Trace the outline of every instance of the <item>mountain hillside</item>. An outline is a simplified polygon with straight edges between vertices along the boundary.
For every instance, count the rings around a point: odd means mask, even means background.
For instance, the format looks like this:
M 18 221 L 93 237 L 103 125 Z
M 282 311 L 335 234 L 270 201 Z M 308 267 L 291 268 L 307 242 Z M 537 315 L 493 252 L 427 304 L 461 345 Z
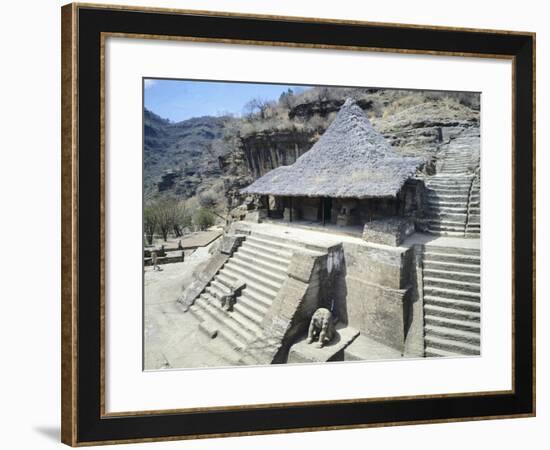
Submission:
M 195 195 L 199 186 L 221 174 L 218 158 L 223 150 L 214 143 L 222 137 L 224 126 L 229 119 L 221 117 L 200 117 L 174 123 L 160 117 L 145 108 L 144 113 L 144 194 L 146 200 L 164 196 L 172 196 L 186 199 Z

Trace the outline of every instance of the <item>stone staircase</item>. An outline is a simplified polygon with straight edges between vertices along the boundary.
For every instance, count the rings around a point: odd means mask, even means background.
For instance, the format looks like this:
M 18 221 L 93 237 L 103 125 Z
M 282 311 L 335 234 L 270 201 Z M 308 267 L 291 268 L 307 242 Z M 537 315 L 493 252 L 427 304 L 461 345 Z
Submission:
M 206 328 L 217 332 L 217 339 L 222 340 L 231 348 L 235 364 L 243 363 L 242 352 L 250 344 L 262 335 L 262 322 L 278 292 L 287 278 L 287 272 L 294 250 L 305 251 L 300 243 L 285 241 L 266 234 L 253 233 L 247 236 L 240 246 L 213 278 L 191 307 L 190 311 L 201 322 L 199 327 L 209 324 Z M 221 298 L 235 282 L 244 282 L 246 286 L 237 297 L 232 310 L 228 311 L 222 307 Z
M 467 130 L 455 138 L 450 141 L 442 155 L 439 159 L 437 173 L 450 175 L 473 174 L 479 166 L 480 162 L 480 140 L 479 129 L 475 129 Z
M 473 180 L 470 191 L 468 204 L 467 219 L 465 229 L 465 233 L 466 237 L 474 237 L 479 238 L 480 230 L 480 180 L 478 175 L 476 175 Z
M 425 357 L 446 356 L 480 355 L 480 249 L 468 248 L 443 247 L 427 245 L 424 250 L 423 274 L 424 328 Z
M 452 140 L 438 160 L 436 175 L 425 178 L 427 211 L 428 215 L 427 226 L 427 231 L 434 234 L 462 237 L 479 237 L 480 224 L 479 163 L 479 133 L 475 131 L 467 131 L 458 137 Z
M 425 179 L 428 219 L 427 228 L 430 233 L 441 235 L 458 236 L 464 237 L 468 218 L 469 202 L 474 199 L 470 198 L 470 192 L 472 184 L 472 175 L 436 175 Z M 477 202 L 479 212 L 479 192 Z

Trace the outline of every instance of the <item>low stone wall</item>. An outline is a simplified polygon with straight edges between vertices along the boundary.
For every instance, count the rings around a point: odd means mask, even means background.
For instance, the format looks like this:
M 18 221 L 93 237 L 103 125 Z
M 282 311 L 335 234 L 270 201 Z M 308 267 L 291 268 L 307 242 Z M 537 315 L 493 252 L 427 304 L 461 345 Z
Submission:
M 388 218 L 390 219 L 375 220 L 365 223 L 363 231 L 363 239 L 368 242 L 376 243 L 393 246 L 398 246 L 402 244 L 404 240 L 414 232 L 415 228 L 412 220 L 405 218 Z
M 173 252 L 165 253 L 165 256 L 157 256 L 157 265 L 160 265 L 172 263 L 183 262 L 185 258 L 184 251 L 175 251 Z M 144 266 L 152 266 L 152 258 L 147 256 L 144 260 Z
M 193 276 L 194 280 L 184 291 L 178 301 L 182 306 L 185 312 L 189 309 L 214 277 L 240 245 L 245 237 L 234 235 L 224 235 L 217 252 L 210 257 L 206 263 L 201 265 L 194 271 Z

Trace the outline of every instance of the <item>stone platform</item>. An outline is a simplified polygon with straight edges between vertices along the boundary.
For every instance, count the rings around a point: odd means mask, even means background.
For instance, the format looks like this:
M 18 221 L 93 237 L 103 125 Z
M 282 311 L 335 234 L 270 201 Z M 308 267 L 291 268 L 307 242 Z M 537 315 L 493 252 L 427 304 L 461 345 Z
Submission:
M 307 342 L 307 336 L 305 336 L 291 347 L 290 349 L 287 363 L 315 363 L 333 361 L 344 361 L 344 351 L 359 335 L 359 331 L 351 327 L 341 325 L 336 325 L 336 334 L 333 340 L 322 348 L 318 348 L 316 342 L 309 344 Z

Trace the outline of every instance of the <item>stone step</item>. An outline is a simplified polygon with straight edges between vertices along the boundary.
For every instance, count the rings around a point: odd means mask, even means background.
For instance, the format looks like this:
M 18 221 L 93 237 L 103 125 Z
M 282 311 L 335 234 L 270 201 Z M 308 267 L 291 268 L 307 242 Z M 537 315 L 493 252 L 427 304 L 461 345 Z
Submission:
M 213 318 L 203 309 L 199 306 L 193 305 L 190 310 L 196 318 L 202 317 L 199 319 L 202 323 L 207 320 L 212 320 L 215 325 L 217 329 L 218 334 L 231 348 L 236 350 L 245 348 L 247 343 L 239 337 L 235 335 L 222 325 L 219 320 Z
M 472 176 L 470 175 L 456 176 L 455 175 L 451 176 L 436 174 L 434 175 L 429 177 L 426 179 L 430 182 L 438 182 L 449 183 L 453 182 L 470 183 L 472 178 Z
M 456 249 L 457 253 L 448 252 L 441 251 L 440 249 L 435 249 L 433 250 L 426 247 L 424 254 L 424 261 L 434 262 L 437 261 L 456 263 L 472 264 L 479 265 L 480 261 L 479 255 L 471 254 L 466 254 L 458 253 L 462 249 Z
M 480 284 L 480 273 L 467 273 L 458 271 L 454 271 L 437 269 L 428 269 L 424 268 L 423 273 L 425 277 L 435 278 L 448 280 L 469 282 L 474 283 Z
M 321 245 L 299 241 L 291 239 L 283 238 L 277 235 L 273 235 L 265 233 L 255 231 L 248 237 L 257 240 L 261 240 L 265 242 L 279 246 L 285 247 L 291 249 L 292 251 L 297 250 L 317 252 L 322 254 L 326 254 L 327 248 Z
M 467 204 L 469 199 L 468 193 L 460 194 L 462 193 L 450 194 L 441 194 L 433 192 L 428 192 L 427 196 L 428 204 L 433 205 L 441 203 L 441 202 L 446 203 L 453 202 L 459 204 Z
M 265 267 L 258 263 L 243 258 L 235 257 L 231 257 L 225 265 L 235 265 L 244 270 L 249 271 L 266 279 L 270 280 L 274 282 L 276 287 L 280 286 L 287 277 L 286 271 L 276 270 L 271 270 Z
M 202 308 L 194 304 L 192 305 L 191 305 L 188 311 L 192 314 L 192 316 L 200 322 L 207 320 L 208 315 L 204 312 Z
M 468 255 L 475 256 L 479 258 L 480 252 L 479 248 L 471 247 L 442 246 L 436 244 L 428 243 L 425 247 L 425 252 L 433 252 L 441 254 L 462 255 Z
M 467 184 L 459 183 L 432 182 L 426 184 L 426 192 L 435 191 L 444 191 L 444 192 L 452 190 L 456 191 L 457 190 L 467 192 L 469 193 L 470 185 L 468 182 Z
M 444 165 L 439 169 L 439 174 L 444 175 L 461 175 L 466 176 L 473 175 L 473 167 L 463 166 L 454 166 L 448 167 Z
M 437 348 L 426 346 L 425 351 L 425 357 L 450 357 L 465 356 L 454 352 L 452 352 L 444 350 Z
M 461 170 L 463 174 L 466 174 L 472 177 L 475 175 L 476 166 L 478 165 L 478 161 L 476 161 L 474 157 L 473 159 L 471 154 L 467 156 L 461 155 L 449 155 L 446 160 L 442 162 L 442 169 L 448 168 L 451 169 L 457 169 Z
M 445 261 L 429 259 L 425 259 L 423 263 L 424 270 L 442 270 L 454 272 L 458 272 L 466 274 L 471 274 L 479 276 L 480 270 L 479 263 L 475 263 L 471 264 L 451 261 Z
M 480 224 L 467 224 L 465 231 L 466 232 L 475 232 L 479 233 L 480 229 Z
M 261 295 L 256 291 L 247 287 L 243 290 L 241 296 L 238 298 L 242 298 L 255 304 L 260 313 L 261 308 L 267 309 L 272 305 L 273 300 Z
M 457 233 L 458 236 L 464 233 L 464 230 L 465 226 L 464 225 L 460 226 L 450 225 L 429 222 L 428 227 L 429 231 L 438 233 L 443 232 L 450 232 Z
M 259 284 L 252 280 L 245 280 L 246 288 L 242 292 L 242 296 L 249 292 L 253 294 L 255 298 L 259 298 L 264 304 L 270 305 L 276 293 L 270 289 L 266 289 L 263 285 Z M 222 280 L 229 280 L 232 284 L 237 278 L 242 279 L 241 275 L 237 275 L 231 272 L 231 268 L 229 271 L 224 271 L 218 274 L 217 279 Z
M 201 295 L 194 304 L 201 307 L 209 316 L 213 320 L 218 324 L 220 331 L 223 327 L 227 327 L 240 341 L 247 342 L 251 341 L 260 330 L 257 324 L 249 319 L 241 313 L 237 311 L 231 311 L 231 312 L 224 310 L 216 299 Z
M 208 309 L 208 307 L 213 308 L 210 312 L 218 317 L 226 325 L 233 331 L 241 335 L 247 339 L 254 337 L 254 335 L 260 331 L 258 324 L 244 315 L 240 312 L 236 310 L 228 311 L 222 308 L 221 303 L 206 294 L 205 296 L 198 297 L 202 301 L 198 304 Z
M 451 229 L 456 228 L 458 229 L 463 228 L 466 222 L 465 218 L 464 216 L 464 220 L 459 221 L 455 220 L 449 220 L 439 216 L 435 216 L 437 217 L 432 217 L 428 219 L 430 225 L 434 225 L 434 228 L 445 227 Z
M 469 192 L 472 184 L 469 180 L 453 180 L 450 176 L 445 179 L 441 179 L 430 181 L 429 179 L 425 186 L 429 190 L 435 190 L 435 191 L 452 189 Z
M 471 177 L 467 175 L 463 176 L 459 176 L 447 174 L 440 174 L 439 176 L 427 178 L 426 186 L 437 189 L 438 188 L 445 188 L 456 187 L 464 189 L 469 189 L 471 185 Z
M 436 218 L 430 220 L 436 222 L 438 218 L 440 221 L 448 222 L 465 223 L 468 217 L 466 211 L 462 212 L 457 212 L 447 211 L 440 208 L 435 208 L 429 207 L 429 211 L 431 214 L 436 216 Z
M 480 322 L 480 313 L 471 311 L 466 311 L 458 309 L 452 308 L 443 307 L 435 305 L 426 304 L 424 305 L 425 313 L 428 315 L 447 318 L 450 319 L 456 319 L 462 321 L 469 321 Z
M 463 161 L 458 161 L 451 163 L 444 163 L 442 169 L 442 171 L 446 171 L 454 169 L 461 171 L 464 173 L 468 173 L 471 172 L 475 165 L 471 163 L 472 162 L 465 159 L 461 160 Z
M 266 288 L 266 292 L 274 294 L 278 291 L 282 282 L 271 277 L 260 274 L 258 270 L 251 270 L 247 267 L 245 267 L 238 263 L 230 260 L 225 265 L 223 271 L 234 276 L 234 278 L 240 279 L 246 283 L 250 281 L 254 282 L 258 285 Z
M 427 335 L 425 338 L 426 347 L 439 349 L 450 352 L 455 352 L 462 355 L 480 355 L 480 346 L 478 345 L 462 342 L 458 342 L 453 340 Z
M 233 308 L 234 311 L 239 313 L 243 315 L 248 319 L 257 325 L 260 326 L 264 316 L 257 313 L 257 310 L 251 308 L 247 302 L 243 302 L 242 297 L 239 297 Z
M 431 296 L 447 299 L 453 299 L 471 301 L 479 303 L 480 297 L 480 292 L 475 292 L 463 290 L 445 288 L 441 287 L 437 287 L 429 284 L 425 284 L 423 289 L 425 299 Z
M 480 310 L 480 305 L 479 300 L 466 301 L 461 299 L 457 299 L 437 296 L 429 295 L 424 295 L 424 304 L 438 306 L 446 308 L 458 309 L 466 311 L 479 312 Z
M 269 306 L 250 295 L 251 294 L 244 291 L 243 290 L 243 294 L 237 298 L 237 304 L 241 305 L 244 308 L 248 310 L 255 315 L 261 317 L 265 315 L 269 308 Z
M 475 292 L 480 293 L 480 286 L 479 282 L 459 280 L 448 278 L 443 278 L 428 276 L 424 272 L 424 285 L 441 288 L 452 289 L 463 291 Z
M 452 153 L 446 155 L 445 159 L 442 163 L 444 167 L 448 166 L 450 167 L 454 167 L 468 169 L 474 169 L 477 163 L 472 157 L 471 153 L 467 154 L 461 153 Z
M 460 187 L 450 185 L 448 186 L 428 186 L 426 193 L 433 193 L 443 195 L 450 195 L 455 194 L 458 192 L 466 194 L 469 194 L 470 189 L 468 186 Z
M 462 214 L 466 215 L 468 211 L 468 206 L 465 204 L 461 204 L 457 206 L 443 206 L 439 204 L 428 204 L 428 209 L 435 211 L 440 214 Z
M 445 175 L 462 175 L 466 174 L 470 172 L 468 169 L 448 169 L 444 167 L 439 170 L 439 172 L 440 174 Z
M 427 231 L 431 234 L 439 236 L 463 237 L 465 237 L 465 232 L 463 231 L 451 231 L 443 229 L 432 229 L 428 228 Z
M 274 236 L 264 235 L 260 235 L 255 233 L 246 238 L 246 240 L 257 245 L 261 245 L 265 248 L 271 248 L 277 251 L 281 252 L 285 252 L 291 254 L 297 250 L 302 250 L 305 248 L 297 243 L 295 244 L 286 242 Z
M 247 248 L 251 248 L 259 252 L 267 253 L 269 255 L 275 258 L 282 259 L 290 261 L 293 252 L 289 250 L 283 250 L 282 248 L 278 248 L 272 247 L 264 242 L 255 241 L 249 240 L 251 238 L 247 238 L 246 245 Z
M 222 291 L 230 291 L 234 285 L 236 280 L 236 279 L 231 278 L 227 277 L 224 277 L 223 266 L 222 268 L 216 275 L 213 279 L 210 284 L 215 284 L 219 285 L 219 290 Z
M 433 198 L 429 200 L 427 204 L 431 207 L 441 207 L 462 208 L 467 208 L 468 206 L 468 202 L 466 201 L 462 201 L 458 202 L 454 201 L 447 201 Z
M 444 338 L 445 339 L 449 339 L 461 342 L 464 342 L 476 345 L 480 345 L 480 336 L 479 332 L 475 333 L 475 332 L 459 330 L 457 329 L 438 326 L 430 325 L 425 325 L 425 331 L 426 335 Z
M 272 301 L 269 299 L 258 294 L 247 287 L 245 287 L 237 298 L 237 302 L 242 302 L 246 304 L 245 307 L 253 309 L 255 314 L 263 315 L 271 305 Z M 225 289 L 225 285 L 221 284 L 217 276 L 206 288 L 205 291 L 218 300 L 221 300 L 222 295 L 229 293 Z
M 221 300 L 222 296 L 230 293 L 230 291 L 225 289 L 225 286 L 221 285 L 221 283 L 217 282 L 213 279 L 210 284 L 204 290 L 219 300 Z
M 451 328 L 459 330 L 470 331 L 479 334 L 480 330 L 480 322 L 456 319 L 428 314 L 424 316 L 425 325 L 431 325 L 438 326 L 446 328 Z
M 238 249 L 237 254 L 253 258 L 257 258 L 270 264 L 282 268 L 286 269 L 288 267 L 290 260 L 289 258 L 279 257 L 275 255 L 270 251 L 265 249 L 252 246 L 246 243 L 242 243 L 244 244 Z

